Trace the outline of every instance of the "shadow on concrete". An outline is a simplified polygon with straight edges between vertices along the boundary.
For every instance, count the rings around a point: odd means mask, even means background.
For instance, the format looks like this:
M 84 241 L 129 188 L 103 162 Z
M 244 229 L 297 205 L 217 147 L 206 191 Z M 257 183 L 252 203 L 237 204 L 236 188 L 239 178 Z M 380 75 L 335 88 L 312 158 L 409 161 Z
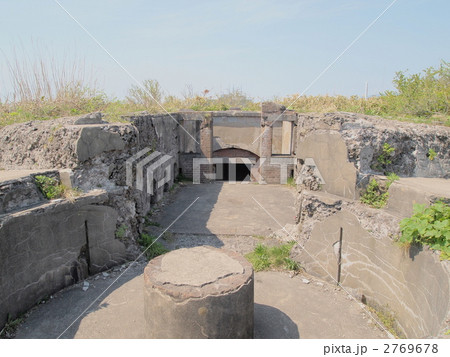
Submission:
M 83 319 L 93 312 L 104 309 L 108 309 L 109 304 L 104 302 L 105 298 L 131 280 L 143 273 L 144 264 L 133 264 L 117 281 L 112 284 L 115 279 L 119 276 L 120 272 L 113 273 L 108 278 L 104 278 L 101 273 L 98 280 L 90 280 L 90 285 L 86 292 L 82 290 L 83 284 L 69 287 L 55 294 L 52 299 L 31 309 L 29 315 L 23 324 L 19 327 L 15 338 L 22 339 L 54 339 L 58 338 L 66 339 L 70 339 L 74 338 Z M 104 328 L 100 322 L 99 329 Z
M 292 321 L 290 317 L 283 312 L 271 306 L 255 303 L 254 308 L 254 339 L 299 339 L 300 336 L 297 325 Z
M 416 256 L 421 252 L 423 251 L 423 246 L 418 244 L 413 244 L 409 246 L 409 255 L 410 259 L 414 261 Z

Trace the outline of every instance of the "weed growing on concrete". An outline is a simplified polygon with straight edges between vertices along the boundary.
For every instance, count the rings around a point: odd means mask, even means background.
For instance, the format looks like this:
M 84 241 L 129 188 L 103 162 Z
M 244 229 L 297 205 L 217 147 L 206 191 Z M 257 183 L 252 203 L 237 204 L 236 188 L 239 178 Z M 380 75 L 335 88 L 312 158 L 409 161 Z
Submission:
M 368 310 L 372 313 L 376 315 L 379 321 L 383 324 L 387 331 L 392 334 L 395 338 L 399 339 L 404 337 L 402 333 L 397 326 L 396 315 L 390 310 L 388 304 L 384 307 L 380 307 L 376 308 L 369 306 L 367 306 Z
M 386 205 L 389 194 L 386 189 L 382 186 L 373 178 L 369 183 L 365 191 L 360 198 L 361 202 L 365 203 L 373 208 L 377 208 L 378 209 L 383 207 Z
M 20 316 L 15 319 L 12 319 L 10 315 L 8 313 L 8 317 L 7 322 L 4 327 L 0 332 L 0 339 L 5 339 L 14 338 L 14 335 L 19 325 L 23 322 L 24 318 L 23 316 Z
M 293 187 L 295 188 L 296 186 L 295 178 L 294 177 L 290 177 L 288 178 L 287 179 L 287 184 L 288 186 Z
M 377 170 L 382 170 L 386 169 L 388 165 L 392 164 L 392 159 L 396 149 L 387 143 L 384 143 L 382 147 L 382 151 L 380 155 L 379 155 L 377 159 L 378 163 L 374 168 L 379 169 Z
M 383 208 L 386 204 L 389 197 L 389 193 L 387 191 L 394 181 L 399 180 L 399 176 L 394 173 L 389 173 L 387 177 L 387 181 L 385 185 L 379 183 L 374 178 L 370 181 L 366 189 L 362 195 L 360 199 L 363 203 L 367 204 L 373 208 Z
M 436 151 L 431 148 L 428 151 L 428 152 L 427 156 L 430 161 L 433 161 L 437 155 Z
M 119 226 L 115 233 L 116 238 L 121 239 L 123 239 L 125 236 L 127 229 L 128 231 L 128 226 L 124 224 L 123 224 Z
M 283 269 L 297 271 L 301 268 L 298 263 L 289 258 L 290 251 L 295 244 L 295 242 L 291 242 L 278 246 L 270 247 L 260 244 L 256 246 L 253 252 L 249 253 L 245 256 L 250 262 L 252 264 L 255 271 L 259 271 L 268 270 L 272 268 L 277 269 Z
M 160 255 L 167 253 L 168 251 L 162 244 L 156 241 L 156 237 L 143 233 L 145 234 L 141 234 L 141 236 L 138 242 L 141 245 L 145 252 L 145 255 L 149 260 Z
M 35 180 L 36 184 L 42 193 L 46 198 L 50 200 L 60 198 L 64 198 L 70 200 L 68 201 L 73 201 L 76 197 L 80 195 L 80 191 L 73 189 L 67 187 L 61 184 L 57 179 L 51 177 L 40 175 L 36 175 Z
M 157 222 L 151 221 L 149 217 L 145 217 L 144 225 L 146 226 L 150 226 L 161 227 L 161 225 Z
M 409 247 L 414 244 L 427 245 L 434 250 L 438 250 L 441 252 L 440 256 L 441 260 L 450 260 L 450 206 L 442 201 L 438 201 L 429 207 L 419 204 L 414 204 L 414 212 L 411 217 L 403 219 L 400 223 L 401 235 L 398 241 L 401 245 Z

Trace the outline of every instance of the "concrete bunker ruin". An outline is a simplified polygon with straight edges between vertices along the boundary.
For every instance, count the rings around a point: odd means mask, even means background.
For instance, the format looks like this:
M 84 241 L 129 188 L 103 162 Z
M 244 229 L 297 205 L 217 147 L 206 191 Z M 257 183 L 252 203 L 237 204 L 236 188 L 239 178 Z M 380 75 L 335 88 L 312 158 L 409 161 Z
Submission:
M 401 123 L 350 113 L 298 114 L 271 103 L 264 103 L 261 112 L 226 111 L 222 112 L 183 112 L 154 115 L 143 113 L 127 116 L 127 123 L 105 123 L 99 114 L 84 118 L 64 118 L 48 121 L 17 124 L 0 129 L 0 178 L 0 326 L 5 325 L 8 315 L 13 318 L 34 305 L 40 299 L 92 273 L 136 257 L 139 253 L 136 241 L 149 211 L 171 187 L 177 175 L 201 181 L 230 178 L 230 172 L 236 170 L 236 180 L 245 177 L 254 182 L 273 184 L 285 183 L 288 176 L 294 176 L 297 183 L 298 224 L 294 233 L 300 243 L 294 254 L 308 272 L 324 279 L 336 276 L 335 232 L 344 227 L 342 278 L 341 283 L 357 297 L 375 305 L 387 306 L 397 313 L 399 327 L 408 338 L 437 336 L 446 328 L 445 321 L 449 319 L 449 261 L 439 261 L 438 255 L 426 249 L 405 254 L 393 244 L 400 219 L 410 215 L 413 203 L 430 203 L 439 198 L 450 199 L 448 184 L 450 168 L 449 128 Z M 371 209 L 358 202 L 360 192 L 371 178 L 386 179 L 373 167 L 382 146 L 386 141 L 396 149 L 391 169 L 402 177 L 390 187 L 388 205 L 382 210 Z M 47 201 L 36 188 L 32 176 L 50 171 L 68 186 L 77 187 L 85 193 L 74 201 Z M 37 260 L 33 274 L 26 274 L 28 259 Z M 434 161 L 426 157 L 430 147 L 438 153 Z M 52 227 L 51 234 L 44 230 L 47 225 Z M 60 224 L 72 219 L 74 224 Z M 318 263 L 326 268 L 326 274 Z

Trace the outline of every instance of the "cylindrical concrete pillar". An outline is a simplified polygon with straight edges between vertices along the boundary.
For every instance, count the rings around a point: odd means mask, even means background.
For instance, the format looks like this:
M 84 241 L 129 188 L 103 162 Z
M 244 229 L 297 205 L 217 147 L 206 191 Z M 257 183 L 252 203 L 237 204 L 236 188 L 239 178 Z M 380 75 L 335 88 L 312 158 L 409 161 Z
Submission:
M 148 338 L 253 338 L 254 289 L 253 270 L 251 265 L 247 260 L 237 253 L 221 249 L 205 246 L 175 250 L 151 260 L 144 271 L 144 300 L 147 334 Z

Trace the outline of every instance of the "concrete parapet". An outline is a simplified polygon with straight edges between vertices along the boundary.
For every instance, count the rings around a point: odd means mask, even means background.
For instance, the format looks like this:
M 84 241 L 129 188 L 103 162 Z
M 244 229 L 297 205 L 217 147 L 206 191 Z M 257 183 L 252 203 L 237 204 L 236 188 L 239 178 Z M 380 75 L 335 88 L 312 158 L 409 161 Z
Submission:
M 411 216 L 413 213 L 413 204 L 424 204 L 428 206 L 438 200 L 450 201 L 450 180 L 438 178 L 402 178 L 398 181 L 394 181 L 389 190 L 389 197 L 386 209 L 391 213 L 403 218 Z
M 154 259 L 146 266 L 144 273 L 145 286 L 144 288 L 145 314 L 148 338 L 253 338 L 254 289 L 253 270 L 249 262 L 237 253 L 217 248 L 203 246 L 193 248 L 176 250 Z

